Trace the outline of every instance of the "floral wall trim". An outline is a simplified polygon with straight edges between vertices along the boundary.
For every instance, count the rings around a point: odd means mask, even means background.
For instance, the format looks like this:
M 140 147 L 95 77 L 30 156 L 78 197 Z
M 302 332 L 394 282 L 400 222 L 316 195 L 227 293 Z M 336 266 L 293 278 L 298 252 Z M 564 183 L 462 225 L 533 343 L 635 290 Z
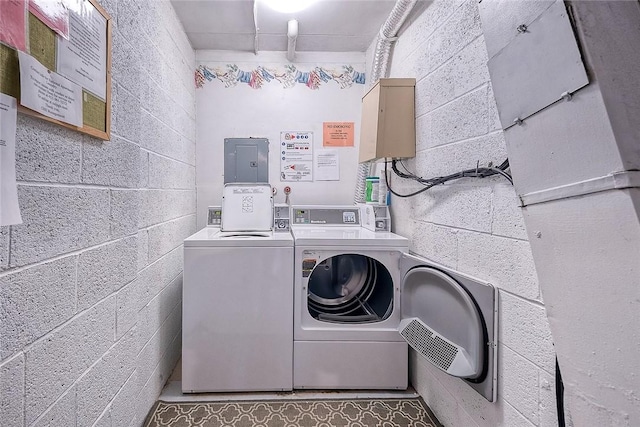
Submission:
M 212 68 L 202 65 L 195 70 L 195 83 L 197 88 L 201 88 L 207 82 L 217 80 L 223 83 L 227 89 L 241 84 L 247 84 L 254 89 L 259 89 L 266 83 L 279 82 L 283 88 L 291 88 L 298 84 L 303 84 L 313 90 L 319 89 L 322 84 L 332 81 L 338 84 L 341 89 L 349 88 L 355 84 L 365 84 L 365 73 L 357 71 L 350 65 L 343 65 L 341 70 L 332 70 L 322 67 L 316 67 L 310 71 L 300 71 L 293 65 L 289 64 L 284 66 L 284 70 L 259 66 L 252 70 L 246 71 L 242 70 L 235 64 L 227 64 L 225 68 Z

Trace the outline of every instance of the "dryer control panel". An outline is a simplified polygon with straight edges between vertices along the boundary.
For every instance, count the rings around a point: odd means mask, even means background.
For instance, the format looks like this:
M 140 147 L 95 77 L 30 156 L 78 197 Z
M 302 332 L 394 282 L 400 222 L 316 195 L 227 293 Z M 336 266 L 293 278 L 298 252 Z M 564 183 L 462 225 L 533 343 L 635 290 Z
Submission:
M 359 207 L 354 206 L 349 206 L 345 207 L 337 206 L 293 206 L 293 225 L 306 225 L 341 226 L 361 226 Z
M 391 232 L 391 222 L 389 208 L 387 205 L 360 204 L 362 225 L 363 227 L 372 231 L 382 231 Z

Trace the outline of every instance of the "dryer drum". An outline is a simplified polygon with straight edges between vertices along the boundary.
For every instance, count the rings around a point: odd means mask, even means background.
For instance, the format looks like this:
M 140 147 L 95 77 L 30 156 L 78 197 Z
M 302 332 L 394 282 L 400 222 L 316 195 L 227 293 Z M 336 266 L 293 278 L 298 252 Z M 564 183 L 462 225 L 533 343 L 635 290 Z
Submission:
M 393 284 L 390 274 L 382 264 L 374 259 L 360 254 L 344 254 L 331 257 L 317 264 L 309 277 L 308 288 L 308 303 L 310 315 L 321 321 L 354 323 L 382 321 L 390 315 L 393 304 Z

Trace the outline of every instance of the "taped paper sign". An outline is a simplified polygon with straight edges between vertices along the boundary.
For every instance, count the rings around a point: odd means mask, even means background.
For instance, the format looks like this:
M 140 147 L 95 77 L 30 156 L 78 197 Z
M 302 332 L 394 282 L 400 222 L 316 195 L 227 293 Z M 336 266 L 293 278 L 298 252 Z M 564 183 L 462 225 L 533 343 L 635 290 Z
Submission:
M 280 143 L 281 173 L 281 181 L 313 181 L 313 132 L 299 132 L 292 131 L 288 132 L 281 132 Z
M 18 224 L 22 223 L 18 202 L 15 169 L 15 150 L 17 115 L 17 102 L 15 98 L 0 93 L 0 226 Z
M 323 147 L 354 147 L 354 122 L 323 122 Z

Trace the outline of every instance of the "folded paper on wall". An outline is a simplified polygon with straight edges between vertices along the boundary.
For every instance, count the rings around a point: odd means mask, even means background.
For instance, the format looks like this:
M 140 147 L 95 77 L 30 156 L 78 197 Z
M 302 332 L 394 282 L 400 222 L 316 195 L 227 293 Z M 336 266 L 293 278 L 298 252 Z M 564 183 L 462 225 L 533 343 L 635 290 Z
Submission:
M 18 203 L 15 167 L 15 150 L 17 115 L 17 102 L 15 98 L 0 93 L 0 226 L 18 224 L 22 223 L 22 220 Z
M 0 41 L 19 50 L 26 51 L 26 0 L 0 0 Z
M 29 11 L 46 25 L 62 37 L 67 38 L 69 37 L 69 14 L 67 8 L 62 0 L 29 0 Z

